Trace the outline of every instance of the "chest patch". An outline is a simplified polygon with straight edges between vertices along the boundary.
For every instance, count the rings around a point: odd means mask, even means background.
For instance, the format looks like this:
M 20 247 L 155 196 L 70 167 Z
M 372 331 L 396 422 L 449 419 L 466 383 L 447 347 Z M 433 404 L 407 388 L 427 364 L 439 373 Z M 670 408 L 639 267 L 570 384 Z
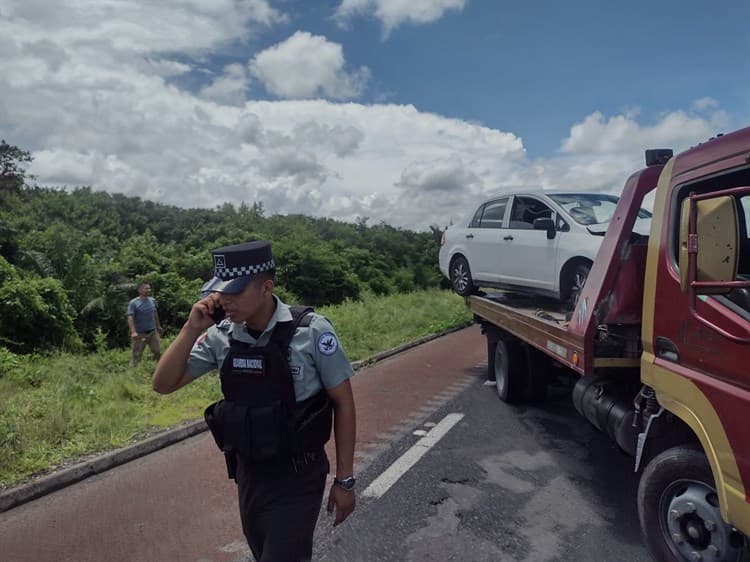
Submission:
M 333 355 L 337 351 L 339 346 L 338 341 L 335 335 L 331 332 L 325 332 L 319 336 L 317 342 L 317 346 L 320 353 L 327 356 Z
M 262 357 L 252 357 L 232 356 L 232 368 L 235 373 L 245 375 L 264 375 L 264 361 Z

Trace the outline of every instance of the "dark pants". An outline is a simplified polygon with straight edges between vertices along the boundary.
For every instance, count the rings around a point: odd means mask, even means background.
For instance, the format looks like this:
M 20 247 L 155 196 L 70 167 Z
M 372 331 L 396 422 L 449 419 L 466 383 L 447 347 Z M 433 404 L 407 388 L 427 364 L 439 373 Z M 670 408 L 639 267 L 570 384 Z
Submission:
M 244 533 L 255 559 L 260 562 L 308 562 L 312 556 L 313 536 L 322 501 L 329 464 L 325 453 L 321 451 L 316 459 L 295 472 L 290 465 L 271 470 L 267 467 L 249 464 L 238 458 L 236 477 L 238 488 L 240 514 Z

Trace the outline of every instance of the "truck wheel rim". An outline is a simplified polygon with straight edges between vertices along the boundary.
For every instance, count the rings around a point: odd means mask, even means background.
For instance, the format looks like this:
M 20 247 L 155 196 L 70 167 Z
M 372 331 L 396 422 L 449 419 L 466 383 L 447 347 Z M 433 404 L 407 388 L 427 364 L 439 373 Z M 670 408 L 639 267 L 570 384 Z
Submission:
M 693 562 L 711 561 L 716 562 L 732 562 L 738 559 L 742 551 L 741 539 L 734 529 L 723 521 L 720 511 L 718 498 L 714 489 L 702 482 L 691 480 L 682 480 L 671 484 L 663 493 L 660 504 L 661 522 L 661 531 L 671 550 L 683 560 Z

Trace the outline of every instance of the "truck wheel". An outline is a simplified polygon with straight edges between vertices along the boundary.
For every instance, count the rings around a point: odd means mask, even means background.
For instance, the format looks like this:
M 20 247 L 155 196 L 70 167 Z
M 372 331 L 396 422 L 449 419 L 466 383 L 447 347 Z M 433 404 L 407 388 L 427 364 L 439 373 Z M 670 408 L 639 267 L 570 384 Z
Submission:
M 667 450 L 656 457 L 649 463 L 641 477 L 638 492 L 638 509 L 641 528 L 647 544 L 656 560 L 667 562 L 689 562 L 702 560 L 716 562 L 739 562 L 747 552 L 745 537 L 723 521 L 711 469 L 705 454 L 696 448 L 687 446 L 679 446 Z
M 462 256 L 457 256 L 452 261 L 450 265 L 450 279 L 453 290 L 458 294 L 465 297 L 475 293 L 476 292 L 470 270 L 467 260 Z
M 494 366 L 497 394 L 501 401 L 508 403 L 519 403 L 525 398 L 524 391 L 528 378 L 525 357 L 525 351 L 518 342 L 501 340 L 497 344 L 495 349 Z
M 527 351 L 528 355 L 527 360 L 528 377 L 526 393 L 527 400 L 531 402 L 541 402 L 546 398 L 548 385 L 549 373 L 551 366 L 551 361 L 545 354 L 532 346 L 528 346 Z

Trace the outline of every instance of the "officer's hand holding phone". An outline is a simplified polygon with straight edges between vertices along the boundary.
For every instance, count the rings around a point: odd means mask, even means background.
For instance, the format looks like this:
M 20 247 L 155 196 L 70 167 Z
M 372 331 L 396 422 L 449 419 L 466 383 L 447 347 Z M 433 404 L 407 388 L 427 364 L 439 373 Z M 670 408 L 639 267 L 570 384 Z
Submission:
M 224 309 L 222 308 L 217 294 L 210 294 L 194 304 L 191 310 L 186 324 L 193 328 L 203 331 L 212 325 L 221 321 L 225 315 Z

